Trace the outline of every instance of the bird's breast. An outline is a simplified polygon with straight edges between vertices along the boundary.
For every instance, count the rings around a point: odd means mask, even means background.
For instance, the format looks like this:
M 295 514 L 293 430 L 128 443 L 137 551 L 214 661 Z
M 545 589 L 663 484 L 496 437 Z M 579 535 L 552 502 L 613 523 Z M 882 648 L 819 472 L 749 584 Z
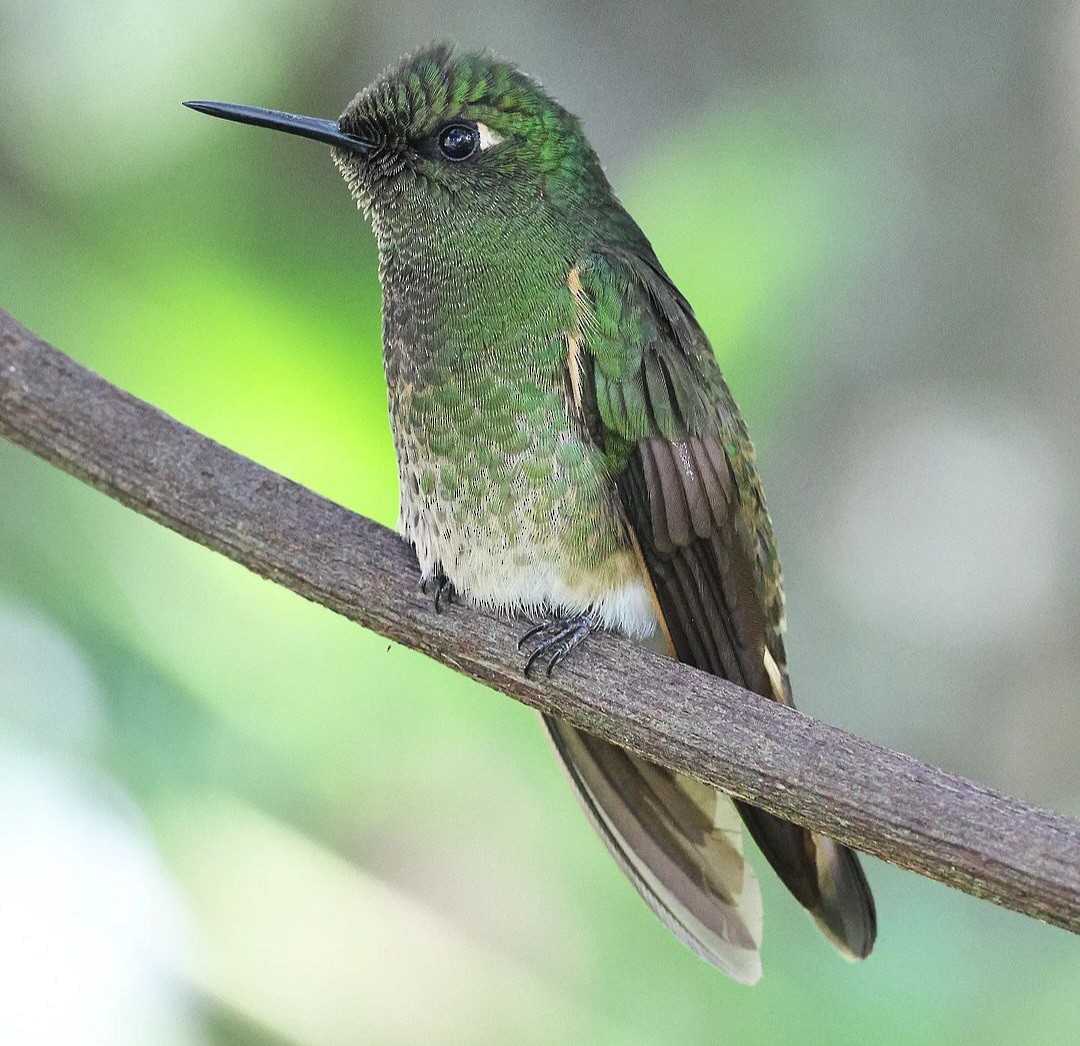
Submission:
M 516 353 L 468 365 L 460 353 L 444 359 L 388 337 L 386 351 L 390 412 L 399 468 L 401 533 L 415 546 L 425 578 L 441 571 L 467 599 L 502 611 L 540 613 L 591 609 L 604 625 L 638 636 L 651 633 L 655 620 L 648 592 L 616 507 L 610 474 L 600 452 L 584 441 L 569 410 L 561 377 Z

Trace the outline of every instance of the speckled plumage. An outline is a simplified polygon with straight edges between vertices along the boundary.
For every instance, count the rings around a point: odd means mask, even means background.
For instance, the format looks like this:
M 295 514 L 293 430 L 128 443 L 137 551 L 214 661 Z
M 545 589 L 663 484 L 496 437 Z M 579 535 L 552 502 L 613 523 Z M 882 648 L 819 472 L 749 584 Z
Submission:
M 779 561 L 750 440 L 709 346 L 686 301 L 673 286 L 647 240 L 616 199 L 577 120 L 512 66 L 485 55 L 454 56 L 443 47 L 407 59 L 358 96 L 342 115 L 340 128 L 376 146 L 361 158 L 342 149 L 334 157 L 378 237 L 384 305 L 384 348 L 392 424 L 400 467 L 402 532 L 415 545 L 425 576 L 444 574 L 464 597 L 510 612 L 578 613 L 641 638 L 653 632 L 667 652 L 786 704 L 791 702 L 783 642 L 784 612 Z M 548 719 L 548 730 L 594 827 L 655 912 L 695 950 L 737 979 L 753 982 L 759 974 L 760 896 L 752 872 L 731 837 L 731 800 Z M 854 855 L 841 846 L 742 804 L 734 804 L 770 862 L 842 953 L 867 955 L 876 932 L 873 902 Z M 439 128 L 470 120 L 498 144 L 459 164 L 438 156 Z
M 384 304 L 384 359 L 401 488 L 400 530 L 415 546 L 423 573 L 464 597 L 508 613 L 573 616 L 572 644 L 594 623 L 647 639 L 669 654 L 784 704 L 792 703 L 783 642 L 784 612 L 779 560 L 749 437 L 704 334 L 639 228 L 618 203 L 578 120 L 512 66 L 485 54 L 457 55 L 441 45 L 405 59 L 355 98 L 337 124 L 244 107 L 196 103 L 204 111 L 324 140 L 377 236 Z M 548 717 L 544 722 L 580 801 L 608 849 L 657 916 L 694 950 L 737 980 L 752 983 L 760 975 L 761 899 L 755 874 L 742 855 L 740 817 L 782 880 L 844 955 L 867 956 L 876 935 L 875 905 L 853 852 Z
M 384 303 L 384 355 L 401 490 L 400 530 L 416 547 L 424 576 L 443 572 L 471 600 L 508 611 L 591 610 L 600 623 L 641 637 L 654 631 L 655 617 L 612 492 L 612 462 L 584 437 L 566 399 L 567 333 L 576 325 L 577 305 L 567 282 L 572 259 L 596 238 L 603 216 L 581 221 L 582 186 L 604 178 L 573 117 L 538 92 L 535 84 L 508 65 L 479 56 L 455 62 L 439 47 L 392 71 L 354 100 L 341 121 L 352 133 L 390 143 L 418 140 L 463 112 L 502 133 L 541 143 L 513 165 L 528 168 L 537 190 L 503 202 L 498 187 L 515 173 L 506 163 L 477 164 L 468 182 L 446 175 L 437 162 L 403 162 L 400 149 L 390 146 L 358 167 L 347 154 L 337 154 L 338 163 L 372 223 L 378 240 Z M 632 225 L 610 195 L 591 194 L 622 222 Z

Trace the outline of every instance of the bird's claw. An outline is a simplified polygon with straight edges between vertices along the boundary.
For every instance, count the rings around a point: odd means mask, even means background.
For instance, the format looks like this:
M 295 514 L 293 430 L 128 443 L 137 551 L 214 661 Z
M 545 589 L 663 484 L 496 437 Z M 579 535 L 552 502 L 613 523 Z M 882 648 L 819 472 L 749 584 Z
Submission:
M 528 678 L 537 661 L 548 655 L 545 673 L 550 678 L 555 667 L 598 627 L 586 611 L 569 617 L 558 617 L 541 622 L 529 628 L 521 637 L 518 643 L 518 650 L 522 649 L 528 641 L 538 636 L 542 637 L 530 654 L 524 666 L 524 675 Z
M 420 583 L 420 591 L 427 596 L 429 588 L 433 588 L 433 601 L 434 609 L 437 614 L 442 612 L 444 602 L 447 606 L 454 601 L 455 588 L 444 573 L 440 572 L 422 579 Z

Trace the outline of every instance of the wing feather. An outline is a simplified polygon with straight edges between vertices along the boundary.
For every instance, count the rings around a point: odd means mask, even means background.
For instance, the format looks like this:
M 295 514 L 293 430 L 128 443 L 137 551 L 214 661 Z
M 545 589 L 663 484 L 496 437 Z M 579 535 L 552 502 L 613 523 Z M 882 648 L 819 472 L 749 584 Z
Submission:
M 575 269 L 574 298 L 580 312 L 581 378 L 596 409 L 582 419 L 589 439 L 609 457 L 620 507 L 647 576 L 674 656 L 775 700 L 791 704 L 784 653 L 782 587 L 772 532 L 747 433 L 706 341 L 687 304 L 652 257 L 606 250 L 589 256 Z M 698 952 L 739 980 L 756 980 L 761 898 L 740 847 L 732 844 L 734 808 L 779 876 L 842 953 L 855 958 L 869 954 L 877 931 L 873 900 L 855 854 L 839 844 L 641 760 L 550 719 L 547 727 L 583 802 L 602 837 L 655 912 Z

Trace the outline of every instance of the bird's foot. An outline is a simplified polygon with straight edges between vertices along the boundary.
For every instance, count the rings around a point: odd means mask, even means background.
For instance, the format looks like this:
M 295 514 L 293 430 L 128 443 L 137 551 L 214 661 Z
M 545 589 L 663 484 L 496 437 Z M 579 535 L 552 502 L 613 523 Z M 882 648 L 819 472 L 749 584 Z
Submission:
M 555 666 L 576 648 L 599 626 L 586 611 L 570 616 L 560 616 L 540 622 L 527 630 L 521 637 L 518 644 L 519 651 L 532 639 L 539 637 L 537 644 L 530 654 L 524 666 L 524 675 L 528 677 L 532 669 L 539 660 L 547 657 L 546 675 L 550 677 Z
M 449 605 L 454 601 L 455 591 L 454 587 L 445 574 L 440 571 L 429 577 L 423 578 L 420 583 L 420 589 L 423 594 L 428 595 L 429 591 L 433 592 L 433 604 L 436 613 L 441 613 L 444 605 Z

